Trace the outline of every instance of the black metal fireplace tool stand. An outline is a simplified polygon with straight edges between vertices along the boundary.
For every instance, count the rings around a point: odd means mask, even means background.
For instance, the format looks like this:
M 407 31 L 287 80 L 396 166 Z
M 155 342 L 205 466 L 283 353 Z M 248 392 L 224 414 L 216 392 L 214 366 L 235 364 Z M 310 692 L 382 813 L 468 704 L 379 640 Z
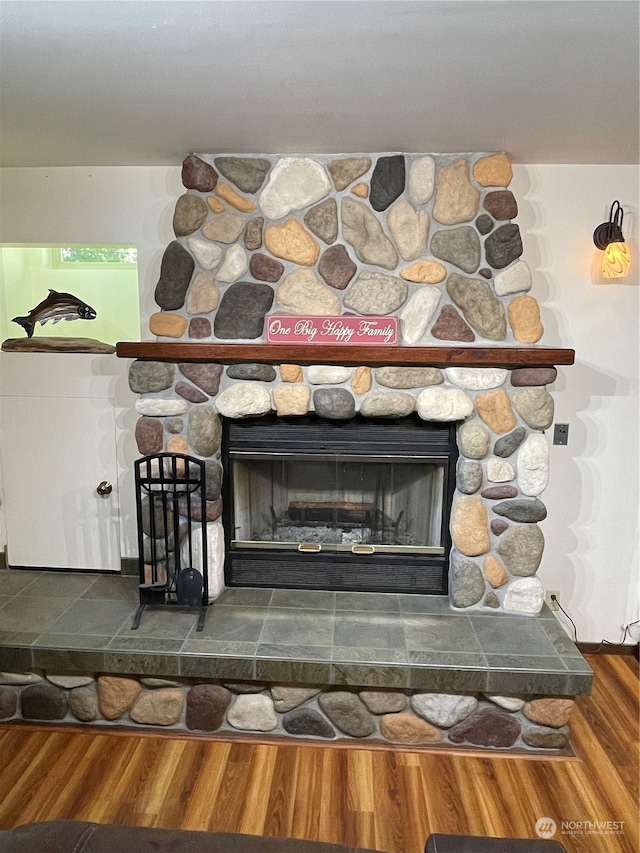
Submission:
M 146 605 L 199 609 L 197 632 L 203 631 L 208 601 L 207 536 L 206 513 L 206 469 L 203 461 L 183 454 L 161 453 L 141 458 L 134 463 L 139 563 L 139 589 L 140 601 L 131 629 L 137 630 Z

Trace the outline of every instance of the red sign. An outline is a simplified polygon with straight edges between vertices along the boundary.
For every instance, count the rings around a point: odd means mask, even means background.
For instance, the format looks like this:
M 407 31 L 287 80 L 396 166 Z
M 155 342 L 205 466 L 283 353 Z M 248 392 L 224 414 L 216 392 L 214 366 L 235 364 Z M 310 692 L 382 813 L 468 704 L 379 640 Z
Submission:
M 277 314 L 267 314 L 266 319 L 266 333 L 267 343 L 277 344 L 281 343 L 363 345 L 396 345 L 398 341 L 398 317 L 360 316 L 308 316 Z

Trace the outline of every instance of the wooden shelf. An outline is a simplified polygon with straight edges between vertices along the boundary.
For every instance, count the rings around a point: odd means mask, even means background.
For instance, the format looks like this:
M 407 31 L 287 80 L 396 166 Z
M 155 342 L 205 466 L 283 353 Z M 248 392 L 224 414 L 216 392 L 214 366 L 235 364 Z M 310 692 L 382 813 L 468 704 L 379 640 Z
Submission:
M 208 362 L 228 364 L 257 362 L 274 364 L 289 363 L 304 365 L 315 364 L 336 364 L 348 366 L 379 366 L 486 367 L 516 368 L 523 367 L 543 367 L 574 364 L 576 352 L 572 349 L 543 347 L 483 346 L 441 346 L 423 347 L 389 346 L 354 346 L 245 343 L 238 344 L 210 343 L 163 342 L 150 341 L 146 342 L 118 342 L 115 352 L 119 358 L 172 362 Z

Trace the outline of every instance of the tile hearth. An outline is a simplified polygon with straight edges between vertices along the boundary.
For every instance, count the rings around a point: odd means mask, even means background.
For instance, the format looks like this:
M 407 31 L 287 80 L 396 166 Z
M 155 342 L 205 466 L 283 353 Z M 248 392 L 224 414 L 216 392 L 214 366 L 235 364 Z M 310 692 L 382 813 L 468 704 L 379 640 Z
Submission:
M 554 616 L 545 606 L 538 616 L 467 614 L 452 609 L 446 596 L 435 596 L 246 588 L 227 589 L 208 610 L 204 631 L 196 633 L 197 614 L 180 609 L 147 609 L 136 633 L 130 627 L 138 601 L 137 577 L 30 570 L 0 570 L 0 671 L 23 671 L 33 668 L 72 673 L 92 672 L 291 683 L 402 688 L 449 692 L 529 693 L 539 695 L 573 696 L 589 692 L 593 673 Z

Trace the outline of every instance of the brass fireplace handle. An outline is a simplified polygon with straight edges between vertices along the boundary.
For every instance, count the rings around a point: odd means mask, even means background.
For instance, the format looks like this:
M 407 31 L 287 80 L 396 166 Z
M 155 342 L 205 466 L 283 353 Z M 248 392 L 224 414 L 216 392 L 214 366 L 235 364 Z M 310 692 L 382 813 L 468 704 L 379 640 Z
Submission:
M 299 552 L 312 553 L 319 553 L 322 549 L 322 545 L 318 543 L 301 543 L 298 547 Z
M 112 491 L 112 485 L 108 481 L 104 480 L 99 483 L 96 489 L 97 494 L 103 497 L 107 497 Z
M 365 555 L 369 555 L 375 553 L 375 547 L 372 545 L 356 544 L 351 547 L 351 552 L 354 554 Z

